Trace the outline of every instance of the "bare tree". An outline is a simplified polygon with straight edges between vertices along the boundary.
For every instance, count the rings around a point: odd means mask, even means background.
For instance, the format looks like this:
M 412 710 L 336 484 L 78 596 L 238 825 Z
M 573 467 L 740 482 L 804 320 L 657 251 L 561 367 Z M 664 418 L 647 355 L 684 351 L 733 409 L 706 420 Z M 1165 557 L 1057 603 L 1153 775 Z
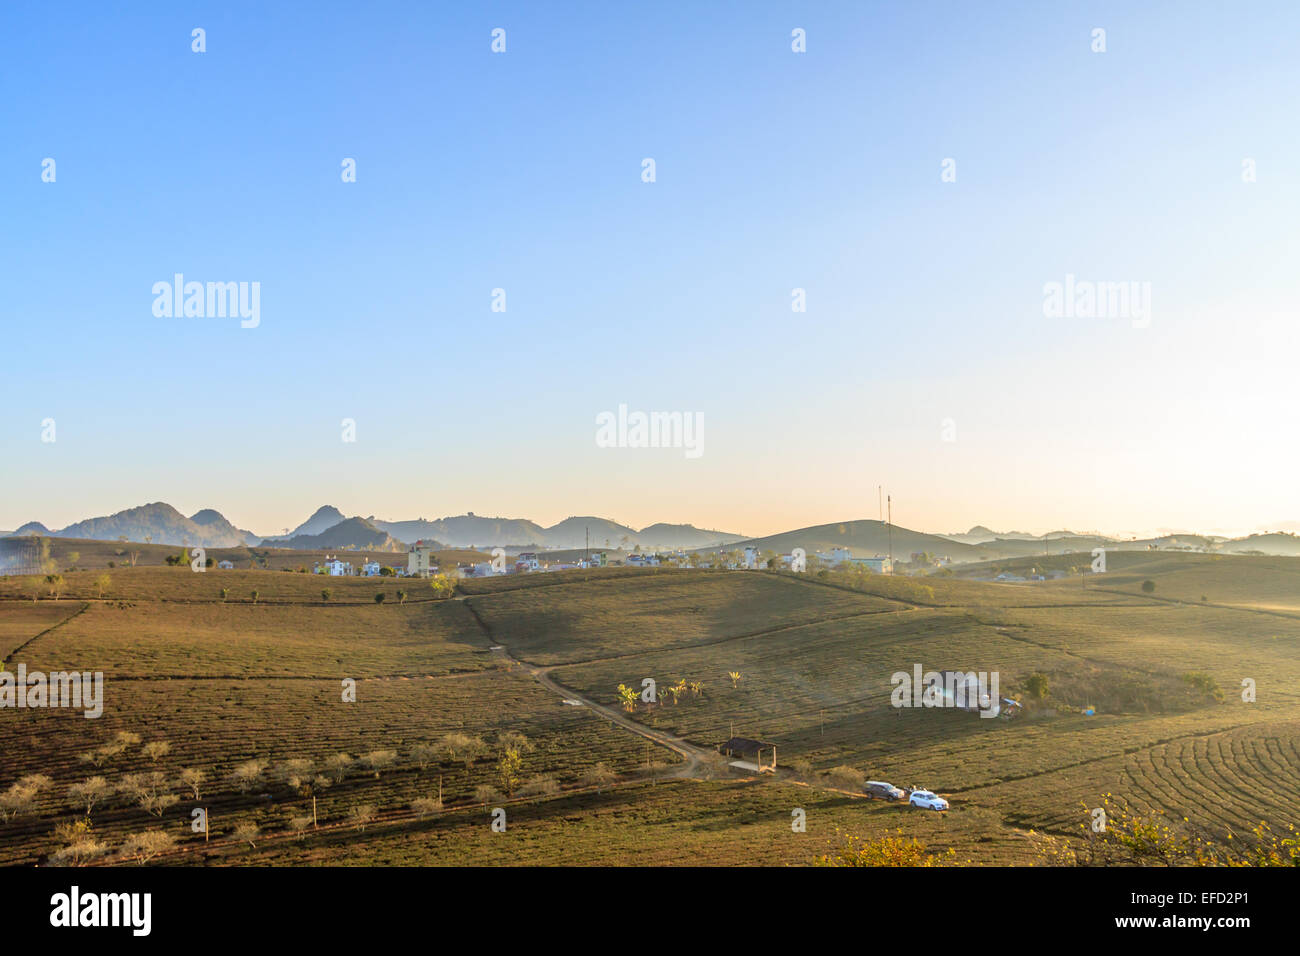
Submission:
M 236 827 L 233 834 L 234 838 L 239 842 L 247 842 L 252 849 L 256 849 L 256 841 L 259 837 L 260 833 L 260 829 L 255 823 L 249 822 L 243 822 Z
M 159 758 L 169 753 L 171 749 L 170 743 L 163 740 L 147 742 L 142 749 L 142 753 L 152 762 L 156 763 Z
M 120 783 L 119 791 L 123 796 L 139 805 L 141 809 L 153 815 L 161 817 L 164 811 L 179 802 L 178 796 L 164 792 L 166 781 L 165 775 L 160 771 L 124 775 Z
M 268 762 L 263 759 L 251 759 L 238 764 L 230 775 L 230 781 L 240 793 L 246 793 L 262 782 L 264 772 Z
M 441 743 L 442 749 L 449 760 L 463 762 L 468 770 L 477 758 L 487 751 L 486 745 L 480 737 L 459 733 L 450 733 L 443 737 Z
M 366 825 L 374 820 L 377 813 L 375 805 L 371 804 L 354 805 L 349 812 L 349 818 L 358 831 L 364 830 Z
M 178 780 L 179 785 L 190 790 L 195 800 L 201 799 L 201 788 L 206 778 L 205 772 L 196 768 L 182 768 Z
M 315 765 L 313 759 L 300 757 L 287 760 L 279 767 L 279 777 L 289 789 L 297 791 L 311 784 L 315 773 Z
M 435 745 L 427 743 L 419 743 L 412 747 L 409 755 L 414 762 L 422 772 L 438 760 L 439 750 Z
M 372 770 L 375 778 L 379 778 L 382 771 L 391 767 L 396 763 L 397 755 L 394 750 L 376 750 L 369 752 L 361 757 L 359 762 L 363 763 L 368 769 Z
M 147 831 L 129 836 L 120 850 L 124 858 L 133 859 L 142 864 L 147 862 L 160 854 L 173 848 L 176 841 L 172 834 L 161 831 Z
M 335 783 L 342 782 L 353 765 L 353 758 L 347 753 L 340 752 L 327 757 L 325 764 L 328 776 Z
M 68 797 L 77 807 L 84 807 L 85 816 L 89 817 L 96 805 L 108 799 L 113 793 L 113 789 L 102 776 L 92 776 L 79 783 L 71 785 L 68 789 Z

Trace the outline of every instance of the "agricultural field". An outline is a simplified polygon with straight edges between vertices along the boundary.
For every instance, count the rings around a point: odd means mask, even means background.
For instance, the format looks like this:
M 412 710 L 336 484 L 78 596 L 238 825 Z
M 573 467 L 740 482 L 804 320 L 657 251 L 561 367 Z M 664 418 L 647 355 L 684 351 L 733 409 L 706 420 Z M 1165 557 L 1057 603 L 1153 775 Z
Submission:
M 1089 809 L 1108 799 L 1191 823 L 1216 839 L 1296 823 L 1300 739 L 1300 559 L 1134 552 L 1111 554 L 1108 572 L 1030 584 L 1000 584 L 948 575 L 900 577 L 613 568 L 465 581 L 449 596 L 416 579 L 336 579 L 258 567 L 200 574 L 159 563 L 68 571 L 58 595 L 0 578 L 0 653 L 6 670 L 102 672 L 102 716 L 90 720 L 75 708 L 0 708 L 0 865 L 148 862 L 211 865 L 809 865 L 846 836 L 915 838 L 940 860 L 971 865 L 1049 863 L 1044 841 L 1080 841 Z M 1020 702 L 1016 717 L 987 719 L 955 708 L 894 707 L 895 675 L 915 669 L 997 673 L 1000 696 Z M 950 799 L 951 810 L 937 814 L 865 798 L 860 783 L 870 779 L 932 789 Z M 728 766 L 717 746 L 735 735 L 774 743 L 778 772 L 757 776 Z M 196 808 L 210 820 L 206 835 L 191 826 Z

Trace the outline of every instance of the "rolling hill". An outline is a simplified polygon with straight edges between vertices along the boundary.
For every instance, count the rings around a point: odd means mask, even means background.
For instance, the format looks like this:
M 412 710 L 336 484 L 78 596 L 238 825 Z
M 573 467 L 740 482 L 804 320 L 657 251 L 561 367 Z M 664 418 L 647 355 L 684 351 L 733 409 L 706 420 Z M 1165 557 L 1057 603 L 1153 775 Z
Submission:
M 405 545 L 364 518 L 354 517 L 342 521 L 317 534 L 301 534 L 285 539 L 276 539 L 275 547 L 301 550 L 344 549 L 370 551 L 399 552 L 407 550 Z
M 688 550 L 711 546 L 731 544 L 745 539 L 744 535 L 708 529 L 701 529 L 688 524 L 678 524 L 658 523 L 642 529 L 635 534 L 636 542 L 641 544 L 643 548 L 684 549 Z
M 885 555 L 892 549 L 895 559 L 905 559 L 913 552 L 928 551 L 938 556 L 949 556 L 953 561 L 977 560 L 981 552 L 978 548 L 939 536 L 918 532 L 894 525 L 891 532 L 887 524 L 878 520 L 857 520 L 809 527 L 758 538 L 746 539 L 735 543 L 733 547 L 751 546 L 784 554 L 796 547 L 802 547 L 810 554 L 836 547 L 850 548 L 855 556 Z M 695 550 L 713 550 L 717 548 L 699 548 Z

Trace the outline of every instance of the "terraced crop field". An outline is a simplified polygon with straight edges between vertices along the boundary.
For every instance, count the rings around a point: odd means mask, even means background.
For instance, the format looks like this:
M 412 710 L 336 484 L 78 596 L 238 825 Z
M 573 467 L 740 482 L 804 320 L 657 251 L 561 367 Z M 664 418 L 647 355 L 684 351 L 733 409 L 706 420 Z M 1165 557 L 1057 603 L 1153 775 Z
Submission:
M 869 837 L 904 832 L 950 860 L 975 864 L 1042 862 L 1041 834 L 1074 840 L 1088 810 L 1110 794 L 1141 810 L 1161 810 L 1220 836 L 1295 822 L 1300 759 L 1300 612 L 1290 614 L 1286 582 L 1300 594 L 1300 560 L 1133 554 L 1116 560 L 1114 574 L 1026 586 L 951 579 L 849 579 L 769 573 L 608 569 L 466 582 L 455 597 L 438 601 L 420 581 L 329 580 L 331 601 L 321 600 L 319 577 L 264 570 L 195 574 L 183 568 L 115 568 L 112 593 L 98 598 L 89 572 L 73 572 L 64 596 L 33 601 L 12 581 L 0 582 L 0 651 L 9 670 L 103 672 L 103 717 L 63 708 L 0 709 L 0 795 L 31 786 L 30 800 L 0 805 L 0 864 L 48 864 L 67 838 L 59 827 L 86 818 L 108 864 L 131 835 L 159 829 L 175 839 L 157 862 L 196 864 L 808 864 L 843 832 Z M 893 707 L 893 675 L 916 667 L 998 673 L 1000 694 L 1025 704 L 1014 719 L 986 719 L 955 709 Z M 864 778 L 935 789 L 953 803 L 944 815 L 870 801 L 830 771 L 848 766 Z M 776 744 L 779 772 L 758 778 L 727 767 L 715 747 L 736 734 Z M 221 602 L 212 586 L 237 579 L 261 599 Z M 657 701 L 622 701 L 619 684 L 641 690 L 646 677 L 655 680 Z M 403 604 L 372 601 L 377 586 L 420 593 Z M 196 806 L 210 815 L 209 840 L 189 827 Z M 86 814 L 84 781 L 98 776 L 100 794 Z M 1213 586 L 1216 599 L 1190 601 L 1176 595 Z M 197 794 L 180 780 L 184 769 L 202 772 Z M 491 828 L 495 807 L 509 820 L 504 834 Z M 807 816 L 805 833 L 790 827 L 796 808 Z M 1249 603 L 1254 580 L 1261 580 L 1259 606 Z

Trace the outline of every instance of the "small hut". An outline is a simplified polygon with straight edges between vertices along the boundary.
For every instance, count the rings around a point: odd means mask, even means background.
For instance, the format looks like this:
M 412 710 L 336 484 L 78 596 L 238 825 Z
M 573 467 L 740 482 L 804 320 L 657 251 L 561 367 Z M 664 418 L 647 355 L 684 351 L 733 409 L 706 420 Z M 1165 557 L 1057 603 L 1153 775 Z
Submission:
M 718 746 L 719 752 L 730 758 L 729 765 L 756 773 L 774 773 L 776 769 L 776 744 L 742 737 L 733 737 Z M 765 763 L 763 756 L 764 751 L 770 751 L 770 762 Z

